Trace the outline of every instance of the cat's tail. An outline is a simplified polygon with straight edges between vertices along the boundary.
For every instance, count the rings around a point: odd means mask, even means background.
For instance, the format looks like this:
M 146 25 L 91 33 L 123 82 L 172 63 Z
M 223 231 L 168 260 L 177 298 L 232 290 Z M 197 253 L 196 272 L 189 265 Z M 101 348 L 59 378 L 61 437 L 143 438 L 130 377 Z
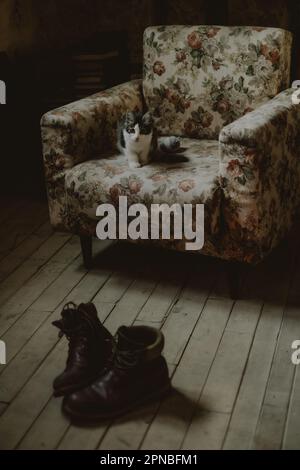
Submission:
M 158 150 L 164 154 L 177 153 L 181 146 L 180 138 L 175 136 L 169 136 L 165 137 L 161 137 L 159 140 L 158 145 Z

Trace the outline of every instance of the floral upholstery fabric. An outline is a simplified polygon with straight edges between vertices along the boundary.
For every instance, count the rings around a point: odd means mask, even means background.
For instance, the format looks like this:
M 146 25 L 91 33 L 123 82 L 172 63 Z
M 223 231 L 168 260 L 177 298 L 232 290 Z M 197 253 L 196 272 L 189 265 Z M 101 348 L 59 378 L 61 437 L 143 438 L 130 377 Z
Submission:
M 64 221 L 62 215 L 65 209 L 65 170 L 72 167 L 79 162 L 92 158 L 104 150 L 115 146 L 117 122 L 126 111 L 139 110 L 143 109 L 142 87 L 141 80 L 135 80 L 112 88 L 49 112 L 42 117 L 41 124 L 41 129 L 43 148 L 43 154 L 51 222 L 54 227 L 64 228 Z
M 65 189 L 66 193 L 66 208 L 64 224 L 72 231 L 76 233 L 84 233 L 89 232 L 95 234 L 95 225 L 98 220 L 96 216 L 96 207 L 102 203 L 109 203 L 118 208 L 119 196 L 127 196 L 128 206 L 135 203 L 144 203 L 149 209 L 152 203 L 171 205 L 175 203 L 184 204 L 205 204 L 205 233 L 207 241 L 219 232 L 221 194 L 218 177 L 219 163 L 219 150 L 217 141 L 182 139 L 182 146 L 183 152 L 175 156 L 171 156 L 137 169 L 129 169 L 126 156 L 118 154 L 106 155 L 99 159 L 94 159 L 77 165 L 66 173 Z
M 217 139 L 220 132 L 223 127 L 250 111 L 288 87 L 290 78 L 291 34 L 283 29 L 254 27 L 185 26 L 161 26 L 147 28 L 144 34 L 144 74 L 143 87 L 146 103 L 156 118 L 156 125 L 161 134 L 186 136 L 194 138 Z
M 224 193 L 224 202 L 223 206 L 224 218 L 231 234 L 237 245 L 248 247 L 248 256 L 250 261 L 258 260 L 264 257 L 283 237 L 293 224 L 297 210 L 300 206 L 300 106 L 292 104 L 292 94 L 294 90 L 289 89 L 283 92 L 259 108 L 225 127 L 220 134 L 220 180 Z

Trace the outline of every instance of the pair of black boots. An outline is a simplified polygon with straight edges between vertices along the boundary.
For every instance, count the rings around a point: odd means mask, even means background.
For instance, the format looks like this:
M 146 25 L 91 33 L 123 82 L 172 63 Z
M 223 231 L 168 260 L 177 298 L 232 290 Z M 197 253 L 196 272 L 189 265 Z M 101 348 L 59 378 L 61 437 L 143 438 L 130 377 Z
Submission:
M 159 330 L 144 326 L 120 327 L 114 338 L 100 322 L 95 306 L 91 303 L 76 305 L 70 302 L 63 309 L 61 319 L 52 323 L 60 329 L 60 336 L 65 335 L 69 342 L 69 351 L 65 370 L 53 381 L 54 396 L 64 396 L 63 405 L 63 410 L 65 414 L 75 421 L 95 421 L 118 416 L 130 410 L 139 404 L 145 401 L 159 397 L 170 389 L 170 383 L 166 361 L 161 355 L 164 345 L 164 337 Z

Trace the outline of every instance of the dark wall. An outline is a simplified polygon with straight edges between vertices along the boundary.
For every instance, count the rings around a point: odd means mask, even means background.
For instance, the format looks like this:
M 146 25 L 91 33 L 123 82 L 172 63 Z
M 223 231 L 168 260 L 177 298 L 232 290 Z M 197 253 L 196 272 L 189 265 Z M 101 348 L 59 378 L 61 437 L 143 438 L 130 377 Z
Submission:
M 129 32 L 129 38 L 130 60 L 132 64 L 140 62 L 142 34 L 145 27 L 158 21 L 162 10 L 156 0 L 2 0 L 0 4 L 0 50 L 6 50 L 11 57 L 67 47 L 80 40 L 84 40 L 95 33 L 102 31 L 117 31 L 124 30 Z
M 110 32 L 109 39 L 104 40 L 118 43 L 119 37 L 126 37 L 127 46 L 128 78 L 142 75 L 142 37 L 144 29 L 150 24 L 193 24 L 258 25 L 281 27 L 292 30 L 295 36 L 293 58 L 293 79 L 300 78 L 300 56 L 298 57 L 300 25 L 300 0 L 60 0 L 0 0 L 0 57 L 3 50 L 9 59 L 11 66 L 0 60 L 0 79 L 6 78 L 9 82 L 8 93 L 8 105 L 0 107 L 2 142 L 0 153 L 4 162 L 4 173 L 8 175 L 0 186 L 0 192 L 8 190 L 15 192 L 43 192 L 43 180 L 39 122 L 41 112 L 40 97 L 51 84 L 45 75 L 35 73 L 40 61 L 50 54 L 58 54 L 62 49 L 71 48 L 86 41 L 94 35 L 104 32 Z M 52 73 L 60 82 L 61 72 L 60 66 L 52 66 Z M 125 77 L 124 73 L 118 73 L 118 78 Z M 121 30 L 126 36 L 119 36 Z
M 138 73 L 142 58 L 142 37 L 143 31 L 149 24 L 174 24 L 178 23 L 191 24 L 211 23 L 220 24 L 276 26 L 291 29 L 298 37 L 298 25 L 300 25 L 300 0 L 294 0 L 42 0 L 1 0 L 0 5 L 0 50 L 7 50 L 11 56 L 70 45 L 75 41 L 81 40 L 98 31 L 113 31 L 124 30 L 128 31 L 130 60 L 134 73 Z

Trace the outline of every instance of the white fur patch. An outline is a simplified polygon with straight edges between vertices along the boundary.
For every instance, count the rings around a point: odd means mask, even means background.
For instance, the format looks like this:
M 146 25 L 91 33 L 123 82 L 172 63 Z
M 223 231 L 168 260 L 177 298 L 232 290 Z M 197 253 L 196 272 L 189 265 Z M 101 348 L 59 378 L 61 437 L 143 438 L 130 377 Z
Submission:
M 127 156 L 129 165 L 132 168 L 136 168 L 143 165 L 149 163 L 149 157 L 152 139 L 152 132 L 149 134 L 141 134 L 140 129 L 137 123 L 134 128 L 134 132 L 128 133 L 126 129 L 123 130 L 123 134 L 125 142 L 125 147 L 123 150 L 124 154 Z
M 137 123 L 134 128 L 136 132 L 132 133 L 128 133 L 125 128 L 123 132 L 124 136 L 125 144 L 126 149 L 124 150 L 131 152 L 138 154 L 138 155 L 142 153 L 150 150 L 150 147 L 152 139 L 152 133 L 148 134 L 141 134 L 140 131 L 139 126 Z

